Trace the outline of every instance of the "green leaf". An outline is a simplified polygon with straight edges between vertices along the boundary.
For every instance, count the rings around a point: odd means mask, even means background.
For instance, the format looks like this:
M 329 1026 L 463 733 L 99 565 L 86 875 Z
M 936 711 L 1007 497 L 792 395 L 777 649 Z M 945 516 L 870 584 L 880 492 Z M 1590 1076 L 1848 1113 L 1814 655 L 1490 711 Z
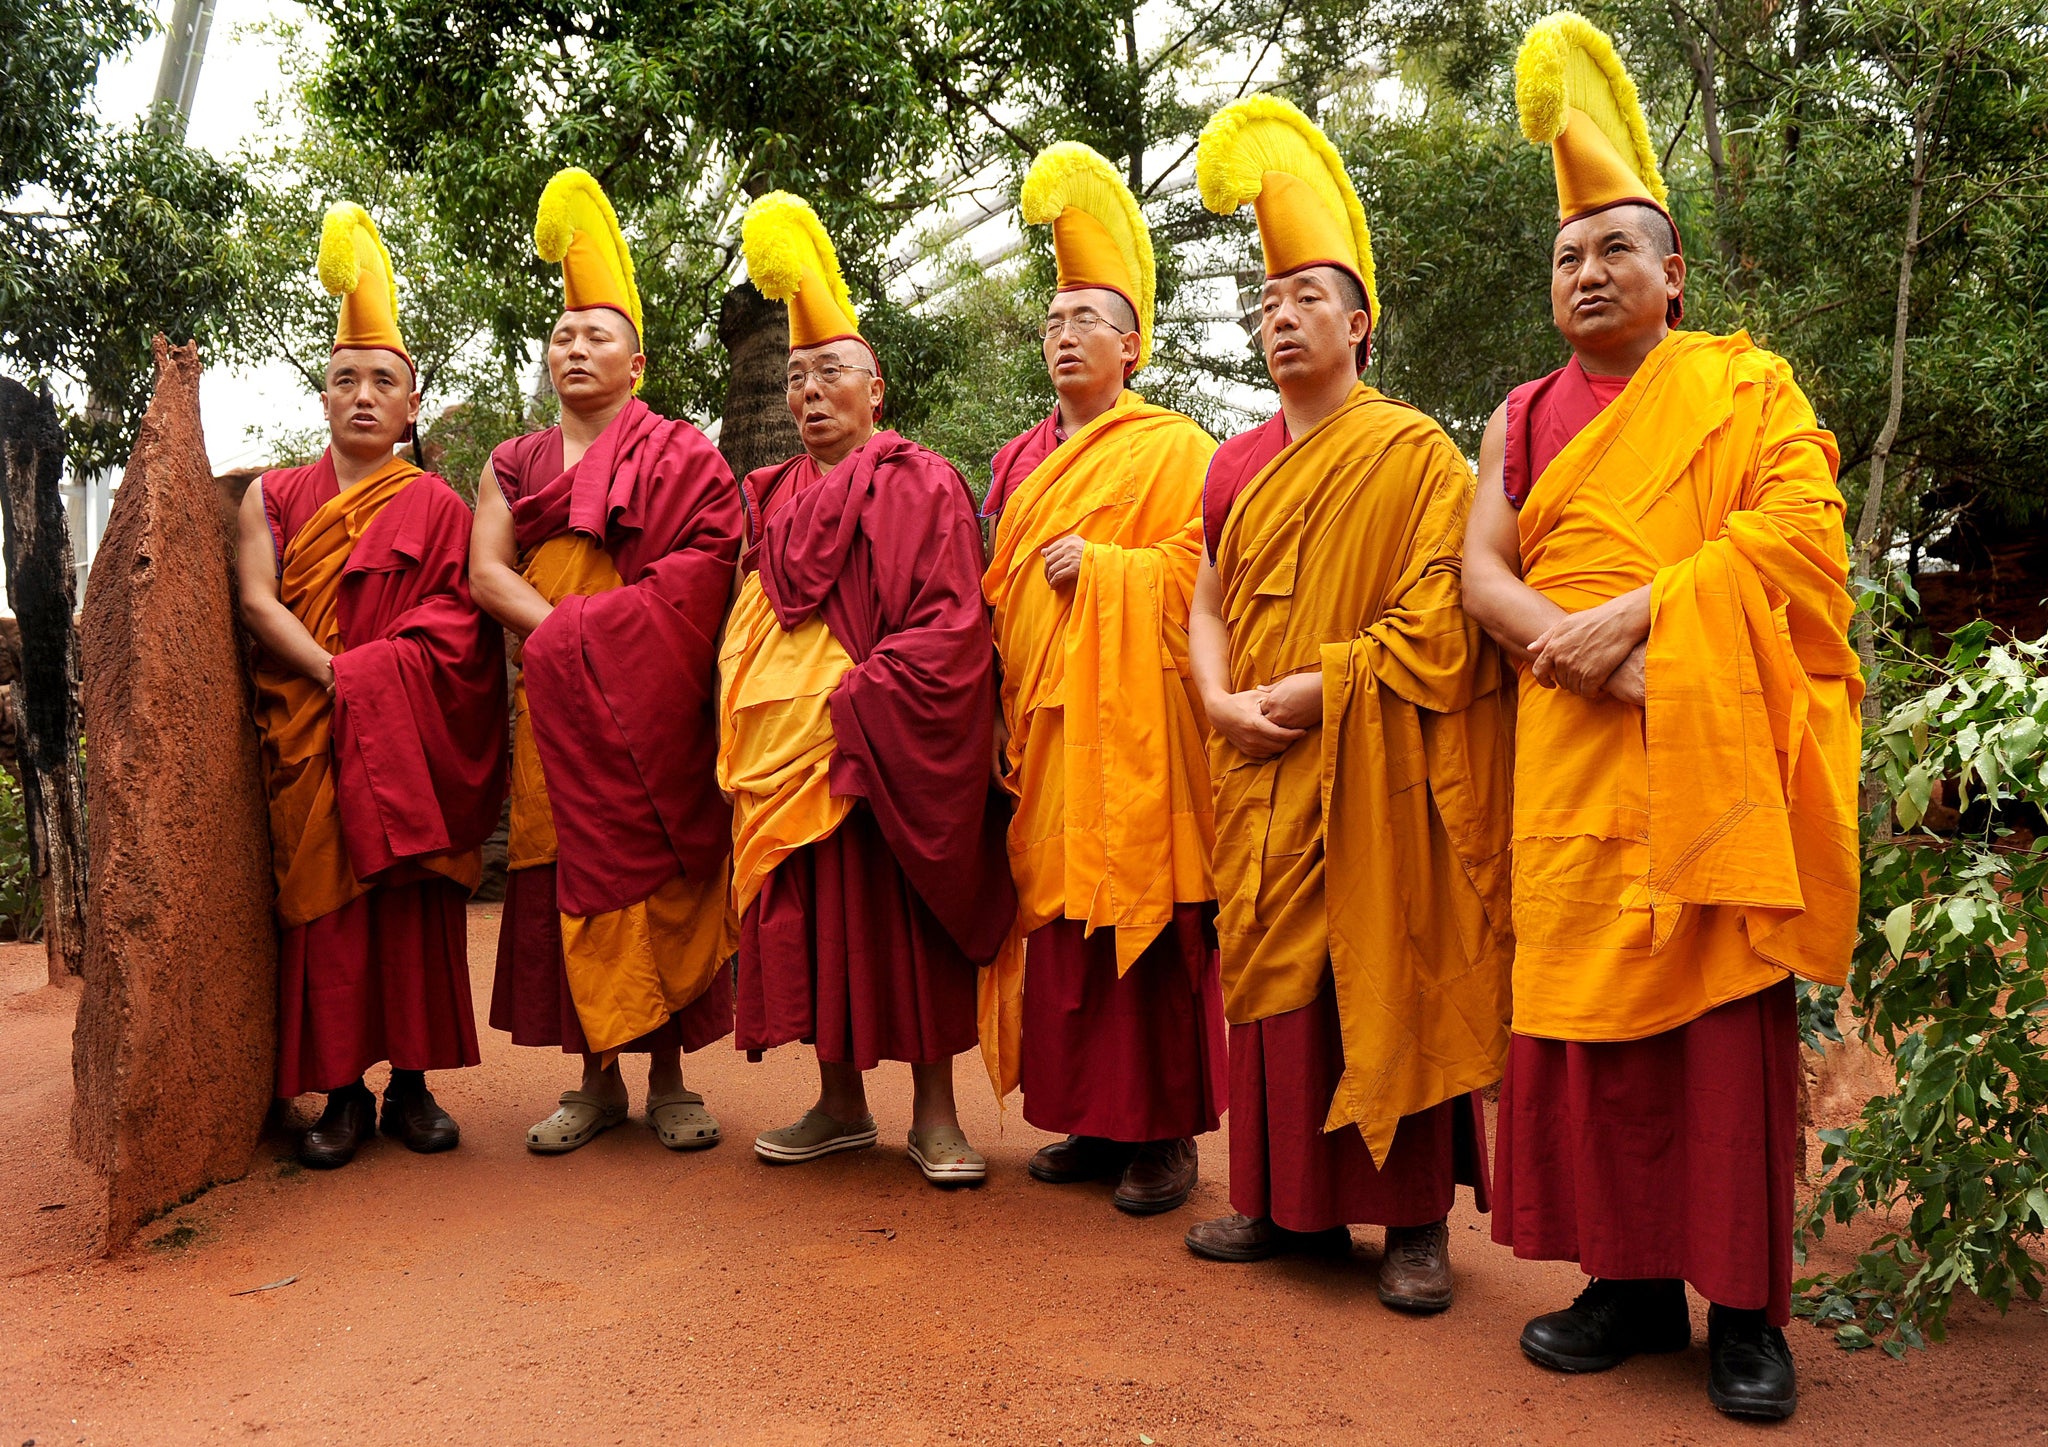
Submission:
M 1913 910 L 1911 904 L 1900 904 L 1887 915 L 1882 931 L 1893 958 L 1903 961 L 1907 941 L 1911 933 Z

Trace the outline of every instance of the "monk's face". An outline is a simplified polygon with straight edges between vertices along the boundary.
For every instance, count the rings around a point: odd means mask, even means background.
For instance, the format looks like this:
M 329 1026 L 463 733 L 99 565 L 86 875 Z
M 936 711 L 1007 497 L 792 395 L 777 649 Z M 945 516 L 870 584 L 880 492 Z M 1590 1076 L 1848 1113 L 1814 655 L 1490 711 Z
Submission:
M 1578 219 L 1560 230 L 1553 247 L 1551 295 L 1555 325 L 1576 352 L 1598 354 L 1627 350 L 1647 341 L 1651 346 L 1666 331 L 1668 304 L 1683 293 L 1685 260 L 1672 252 L 1668 222 L 1647 207 L 1623 206 Z
M 873 434 L 885 389 L 874 355 L 858 341 L 840 340 L 789 352 L 786 400 L 807 452 L 823 467 L 833 466 Z
M 1111 404 L 1137 360 L 1140 337 L 1130 304 L 1114 291 L 1093 288 L 1064 291 L 1054 296 L 1046 312 L 1043 347 L 1048 373 L 1061 399 L 1082 405 L 1106 398 Z
M 405 360 L 389 350 L 366 348 L 338 350 L 331 355 L 321 396 L 334 448 L 348 457 L 368 460 L 386 457 L 408 436 L 421 404 L 411 370 Z
M 644 370 L 645 362 L 633 324 L 621 313 L 605 306 L 564 312 L 549 337 L 547 360 L 553 385 L 565 408 L 578 413 L 595 413 L 623 405 Z
M 1334 267 L 1311 267 L 1286 276 L 1268 279 L 1261 290 L 1260 342 L 1270 375 L 1280 389 L 1321 386 L 1342 377 L 1355 381 L 1358 375 L 1357 350 L 1369 332 L 1368 314 L 1353 296 L 1357 286 Z

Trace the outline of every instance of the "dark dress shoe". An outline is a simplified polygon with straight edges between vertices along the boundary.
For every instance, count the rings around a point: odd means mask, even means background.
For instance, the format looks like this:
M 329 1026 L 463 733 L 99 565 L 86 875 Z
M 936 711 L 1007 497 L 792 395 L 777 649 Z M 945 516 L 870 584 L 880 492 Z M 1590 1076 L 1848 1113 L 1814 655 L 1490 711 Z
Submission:
M 1568 1309 L 1535 1317 L 1524 1327 L 1519 1343 L 1529 1359 L 1553 1370 L 1578 1373 L 1605 1371 L 1640 1353 L 1667 1353 L 1682 1350 L 1690 1343 L 1690 1322 L 1683 1282 L 1675 1280 L 1608 1280 L 1594 1279 Z
M 1235 1214 L 1199 1223 L 1186 1233 L 1185 1242 L 1191 1252 L 1209 1259 L 1228 1262 L 1254 1262 L 1284 1253 L 1341 1255 L 1349 1252 L 1351 1244 L 1348 1228 L 1338 1227 L 1303 1234 L 1278 1227 L 1268 1217 L 1250 1218 Z
M 397 1139 L 411 1151 L 424 1154 L 452 1150 L 459 1144 L 460 1135 L 457 1123 L 438 1104 L 425 1084 L 423 1075 L 394 1071 L 393 1080 L 385 1093 L 381 1124 L 382 1133 Z
M 1378 1276 L 1378 1295 L 1384 1306 L 1413 1313 L 1435 1313 L 1448 1309 L 1453 1299 L 1452 1276 L 1449 1262 L 1447 1221 L 1442 1220 L 1419 1227 L 1388 1228 Z
M 317 1169 L 334 1169 L 350 1163 L 362 1143 L 375 1133 L 376 1125 L 376 1098 L 360 1081 L 329 1094 L 323 1112 L 313 1127 L 302 1137 L 296 1157 L 305 1166 Z
M 1797 1404 L 1796 1369 L 1782 1330 L 1769 1324 L 1762 1310 L 1734 1310 L 1710 1304 L 1708 1316 L 1710 1367 L 1708 1394 L 1713 1407 L 1732 1416 L 1780 1420 L 1792 1416 Z
M 1186 1203 L 1198 1179 L 1198 1151 L 1192 1138 L 1147 1143 L 1141 1147 L 1124 1172 L 1112 1201 L 1117 1208 L 1131 1215 L 1152 1215 L 1176 1209 Z
M 1119 1176 L 1131 1162 L 1138 1147 L 1095 1137 L 1071 1135 L 1065 1139 L 1043 1147 L 1030 1158 L 1027 1168 L 1032 1177 L 1045 1183 L 1066 1184 L 1106 1179 Z

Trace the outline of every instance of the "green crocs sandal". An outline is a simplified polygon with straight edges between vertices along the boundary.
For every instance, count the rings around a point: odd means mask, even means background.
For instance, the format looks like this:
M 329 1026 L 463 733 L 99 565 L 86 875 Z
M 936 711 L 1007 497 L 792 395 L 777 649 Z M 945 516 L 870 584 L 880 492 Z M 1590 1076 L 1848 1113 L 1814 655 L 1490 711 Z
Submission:
M 942 1127 L 921 1133 L 913 1129 L 908 1136 L 909 1154 L 928 1181 L 940 1186 L 979 1185 L 985 1180 L 987 1171 L 986 1159 L 971 1147 L 963 1131 L 955 1127 Z
M 875 1120 L 871 1114 L 852 1124 L 840 1123 L 813 1106 L 796 1124 L 759 1134 L 754 1145 L 757 1156 L 771 1164 L 788 1164 L 808 1161 L 834 1153 L 871 1147 L 876 1143 L 878 1134 Z

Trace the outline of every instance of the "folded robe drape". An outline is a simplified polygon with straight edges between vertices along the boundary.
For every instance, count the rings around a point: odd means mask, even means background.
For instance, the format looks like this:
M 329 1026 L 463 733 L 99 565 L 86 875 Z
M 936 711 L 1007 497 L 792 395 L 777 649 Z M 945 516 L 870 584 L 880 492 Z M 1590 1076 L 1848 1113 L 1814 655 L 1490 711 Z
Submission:
M 344 492 L 325 453 L 311 466 L 267 472 L 259 484 L 278 562 L 280 599 L 334 657 L 334 694 L 257 650 L 255 711 L 268 787 L 281 942 L 279 1094 L 340 1088 L 380 1059 L 406 1069 L 448 1068 L 477 1061 L 461 905 L 480 877 L 480 845 L 494 827 L 504 788 L 502 636 L 473 605 L 465 582 L 470 511 L 446 483 L 397 458 Z
M 1087 934 L 1110 928 L 1117 972 L 1126 973 L 1174 918 L 1176 905 L 1204 903 L 1215 896 L 1208 861 L 1214 845 L 1213 801 L 1205 754 L 1206 730 L 1193 694 L 1187 654 L 1187 619 L 1200 557 L 1200 488 L 1215 443 L 1191 421 L 1125 390 L 1113 407 L 1052 450 L 1002 502 L 983 585 L 1003 666 L 1001 702 L 1008 731 L 1006 784 L 1016 801 L 1007 838 L 1018 895 L 1017 934 L 1027 935 L 1058 919 L 1078 920 Z M 1020 1008 L 1015 970 L 996 969 L 984 977 L 982 1048 L 1000 1097 L 1017 1084 Z M 1079 573 L 1069 588 L 1054 589 L 1045 579 L 1042 548 L 1071 533 L 1088 540 Z
M 1506 807 L 1513 721 L 1500 657 L 1459 606 L 1459 556 L 1474 483 L 1454 445 L 1430 419 L 1361 385 L 1332 416 L 1286 447 L 1235 492 L 1216 550 L 1233 690 L 1246 690 L 1319 667 L 1325 703 L 1321 727 L 1274 759 L 1252 760 L 1215 735 L 1210 753 L 1217 780 L 1217 879 L 1226 1009 L 1234 1026 L 1307 1007 L 1330 974 L 1342 1027 L 1345 1070 L 1327 1110 L 1326 1130 L 1354 1123 L 1383 1165 L 1401 1119 L 1497 1079 L 1506 1054 L 1510 954 Z M 1234 467 L 1242 456 L 1219 452 L 1218 467 Z
M 1850 604 L 1835 448 L 1781 360 L 1747 339 L 1679 332 L 1662 341 L 1615 402 L 1584 426 L 1548 465 L 1519 513 L 1525 582 L 1569 610 L 1582 610 L 1646 584 L 1653 588 L 1644 709 L 1522 681 L 1514 816 L 1515 1030 L 1565 1040 L 1632 1040 L 1671 1029 L 1793 973 L 1830 984 L 1842 981 L 1853 937 L 1857 891 L 1858 662 L 1846 638 Z
M 560 963 L 585 1044 L 599 1055 L 640 1042 L 701 1001 L 716 1013 L 736 930 L 728 912 L 730 812 L 716 786 L 715 647 L 738 551 L 739 503 L 729 470 L 715 448 L 690 423 L 661 417 L 635 398 L 572 468 L 564 468 L 559 428 L 515 439 L 494 451 L 491 468 L 512 509 L 522 572 L 554 609 L 524 644 L 515 707 L 511 889 L 525 889 L 522 872 L 551 864 L 560 924 Z M 505 1002 L 504 1024 L 533 1014 L 525 997 L 554 995 L 555 960 L 541 958 L 536 932 L 502 934 L 499 979 L 522 997 Z M 700 1020 L 687 1033 L 700 1041 L 707 1032 Z
M 805 720 L 780 731 L 736 731 L 721 766 L 728 781 L 756 779 L 759 796 L 739 809 L 748 859 L 779 857 L 759 878 L 742 926 L 738 1044 L 752 1052 L 794 1039 L 815 1039 L 821 1058 L 871 1065 L 883 1057 L 927 1061 L 948 1057 L 973 1041 L 973 967 L 993 960 L 1016 910 L 1002 839 L 1007 812 L 990 767 L 994 689 L 993 655 L 979 591 L 980 533 L 966 485 L 944 458 L 882 431 L 824 475 L 806 456 L 754 473 L 744 483 L 750 539 L 747 561 L 774 627 L 767 628 L 744 592 L 723 665 L 728 709 L 775 710 L 778 697 Z M 817 619 L 847 666 L 814 635 L 798 652 L 809 661 L 774 684 L 759 650 L 784 648 Z M 816 795 L 816 750 L 828 724 L 827 796 Z M 781 790 L 810 790 L 812 805 L 784 810 Z M 839 816 L 821 838 L 817 811 Z M 778 821 L 806 821 L 771 840 Z

